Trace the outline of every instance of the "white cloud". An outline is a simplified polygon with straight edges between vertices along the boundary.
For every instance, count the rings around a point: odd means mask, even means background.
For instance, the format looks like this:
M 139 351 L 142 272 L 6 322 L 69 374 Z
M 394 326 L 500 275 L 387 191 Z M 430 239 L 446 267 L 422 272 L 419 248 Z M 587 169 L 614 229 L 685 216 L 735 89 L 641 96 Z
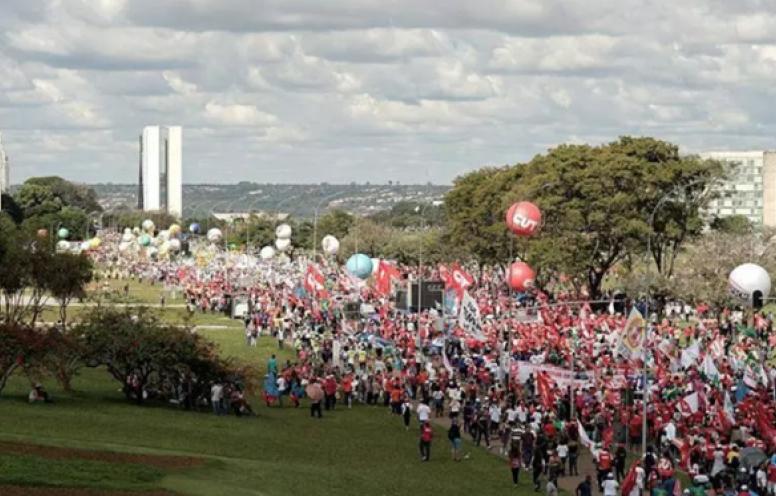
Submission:
M 582 3 L 559 0 L 451 0 L 441 3 L 431 0 L 164 0 L 2 0 L 0 10 L 0 126 L 20 180 L 29 175 L 56 173 L 87 181 L 135 181 L 138 129 L 152 123 L 176 123 L 185 127 L 186 181 L 257 179 L 275 181 L 417 180 L 450 181 L 457 173 L 485 164 L 515 163 L 560 142 L 605 142 L 622 134 L 653 134 L 691 149 L 775 147 L 776 119 L 769 110 L 776 94 L 776 5 L 758 0 L 692 0 L 646 4 L 641 0 L 590 0 Z M 217 177 L 208 176 L 210 170 L 224 171 Z
M 208 102 L 205 107 L 205 114 L 207 118 L 216 123 L 226 126 L 267 126 L 275 123 L 278 119 L 274 115 L 259 111 L 256 107 L 251 105 L 231 104 L 221 104 L 214 102 Z

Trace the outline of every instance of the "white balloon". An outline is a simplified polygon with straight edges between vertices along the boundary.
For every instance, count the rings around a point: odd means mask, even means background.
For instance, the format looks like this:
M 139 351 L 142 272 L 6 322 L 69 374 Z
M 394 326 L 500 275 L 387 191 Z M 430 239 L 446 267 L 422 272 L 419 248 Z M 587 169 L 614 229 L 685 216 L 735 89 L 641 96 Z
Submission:
M 331 235 L 326 235 L 322 240 L 322 248 L 325 254 L 330 255 L 334 255 L 339 251 L 340 244 L 337 238 Z
M 123 232 L 123 234 L 132 234 L 132 229 L 128 228 L 125 228 Z
M 169 248 L 170 252 L 176 252 L 180 251 L 181 247 L 181 241 L 178 239 L 173 239 L 169 241 Z
M 142 229 L 146 232 L 152 232 L 155 228 L 155 226 L 152 220 L 148 219 L 147 219 L 143 221 L 141 225 Z
M 284 252 L 290 249 L 291 244 L 290 239 L 286 238 L 278 238 L 275 242 L 275 246 L 279 252 Z
M 279 239 L 288 239 L 292 236 L 292 231 L 291 227 L 287 224 L 282 224 L 276 227 L 276 237 Z
M 750 263 L 746 263 L 737 267 L 730 273 L 729 280 L 729 291 L 735 297 L 749 304 L 753 302 L 754 293 L 759 291 L 762 298 L 768 298 L 771 287 L 771 280 L 769 275 L 765 269 L 758 265 Z
M 56 250 L 59 252 L 64 252 L 69 250 L 70 248 L 70 242 L 69 242 L 65 240 L 61 240 L 57 242 L 56 246 Z
M 134 229 L 133 227 L 132 233 L 136 235 L 139 235 L 141 231 L 140 228 L 135 227 Z
M 85 241 L 81 242 L 79 247 L 80 251 L 88 251 L 91 247 L 90 242 L 88 241 Z
M 275 249 L 271 246 L 264 246 L 260 251 L 260 258 L 263 260 L 268 260 L 272 259 L 275 255 Z
M 158 233 L 158 237 L 161 241 L 165 241 L 169 240 L 170 236 L 170 234 L 168 230 L 163 230 Z
M 129 243 L 135 240 L 135 236 L 133 235 L 131 231 L 127 232 L 125 232 L 122 236 L 121 240 L 125 243 Z
M 223 237 L 223 235 L 220 229 L 216 228 L 211 228 L 207 233 L 207 239 L 212 243 L 217 243 L 221 241 Z

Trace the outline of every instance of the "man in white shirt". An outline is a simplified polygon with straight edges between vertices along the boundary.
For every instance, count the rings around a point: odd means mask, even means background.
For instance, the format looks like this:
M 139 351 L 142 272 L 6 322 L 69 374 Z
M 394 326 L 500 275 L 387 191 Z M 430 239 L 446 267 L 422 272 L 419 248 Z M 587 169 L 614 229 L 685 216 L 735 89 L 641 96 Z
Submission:
M 429 421 L 431 410 L 429 406 L 424 402 L 419 404 L 417 408 L 417 413 L 419 422 L 422 426 L 424 423 Z
M 617 492 L 619 488 L 619 484 L 617 482 L 614 478 L 613 474 L 609 473 L 606 479 L 603 483 L 603 496 L 617 496 Z
M 211 400 L 213 411 L 216 415 L 221 415 L 222 411 L 223 387 L 220 383 L 214 383 L 211 387 Z

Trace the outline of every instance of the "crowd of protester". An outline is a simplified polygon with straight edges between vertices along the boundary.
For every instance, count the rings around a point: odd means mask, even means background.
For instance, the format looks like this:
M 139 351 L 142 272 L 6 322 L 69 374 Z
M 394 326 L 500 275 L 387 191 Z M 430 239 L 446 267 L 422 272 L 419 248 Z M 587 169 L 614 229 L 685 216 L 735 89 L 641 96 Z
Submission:
M 687 494 L 776 495 L 776 370 L 772 316 L 757 313 L 747 320 L 742 313 L 725 309 L 709 318 L 709 306 L 672 303 L 660 310 L 643 302 L 625 300 L 602 305 L 572 298 L 560 282 L 548 293 L 515 294 L 506 286 L 503 270 L 497 267 L 424 267 L 422 279 L 445 281 L 445 298 L 435 306 L 417 312 L 394 300 L 395 289 L 418 277 L 417 267 L 394 267 L 387 289 L 376 273 L 368 282 L 353 277 L 332 261 L 261 262 L 250 256 L 219 252 L 204 262 L 190 258 L 180 262 L 145 260 L 125 261 L 107 248 L 100 252 L 106 277 L 145 280 L 181 293 L 190 312 L 232 312 L 239 301 L 247 346 L 255 346 L 260 336 L 272 336 L 280 347 L 291 346 L 295 357 L 282 363 L 274 355 L 268 363 L 263 399 L 269 405 L 300 407 L 307 403 L 315 420 L 359 403 L 389 409 L 406 429 L 417 429 L 420 460 L 431 461 L 434 423 L 446 429 L 451 459 L 465 461 L 462 438 L 506 457 L 514 485 L 525 472 L 536 489 L 555 495 L 560 478 L 580 476 L 579 459 L 590 454 L 596 473 L 581 473 L 577 496 L 651 493 L 657 496 Z M 464 295 L 475 300 L 480 316 L 473 331 L 462 324 L 458 315 Z M 214 413 L 225 414 L 231 393 L 214 384 L 211 399 Z M 319 284 L 309 284 L 310 265 L 324 278 Z M 677 472 L 687 472 L 691 485 L 682 489 Z M 642 427 L 646 426 L 646 452 L 642 452 Z

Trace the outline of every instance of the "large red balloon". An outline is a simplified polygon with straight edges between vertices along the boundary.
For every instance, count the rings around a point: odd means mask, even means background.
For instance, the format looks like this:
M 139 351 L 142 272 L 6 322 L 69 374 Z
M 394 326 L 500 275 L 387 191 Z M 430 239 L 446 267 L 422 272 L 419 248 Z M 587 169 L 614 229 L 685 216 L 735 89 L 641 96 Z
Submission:
M 533 287 L 536 274 L 532 268 L 527 264 L 523 262 L 514 262 L 510 267 L 508 277 L 508 283 L 512 289 L 522 292 Z
M 526 201 L 522 201 L 514 204 L 509 208 L 506 214 L 506 223 L 509 229 L 514 233 L 521 236 L 531 236 L 539 229 L 542 218 L 541 212 L 535 204 Z

